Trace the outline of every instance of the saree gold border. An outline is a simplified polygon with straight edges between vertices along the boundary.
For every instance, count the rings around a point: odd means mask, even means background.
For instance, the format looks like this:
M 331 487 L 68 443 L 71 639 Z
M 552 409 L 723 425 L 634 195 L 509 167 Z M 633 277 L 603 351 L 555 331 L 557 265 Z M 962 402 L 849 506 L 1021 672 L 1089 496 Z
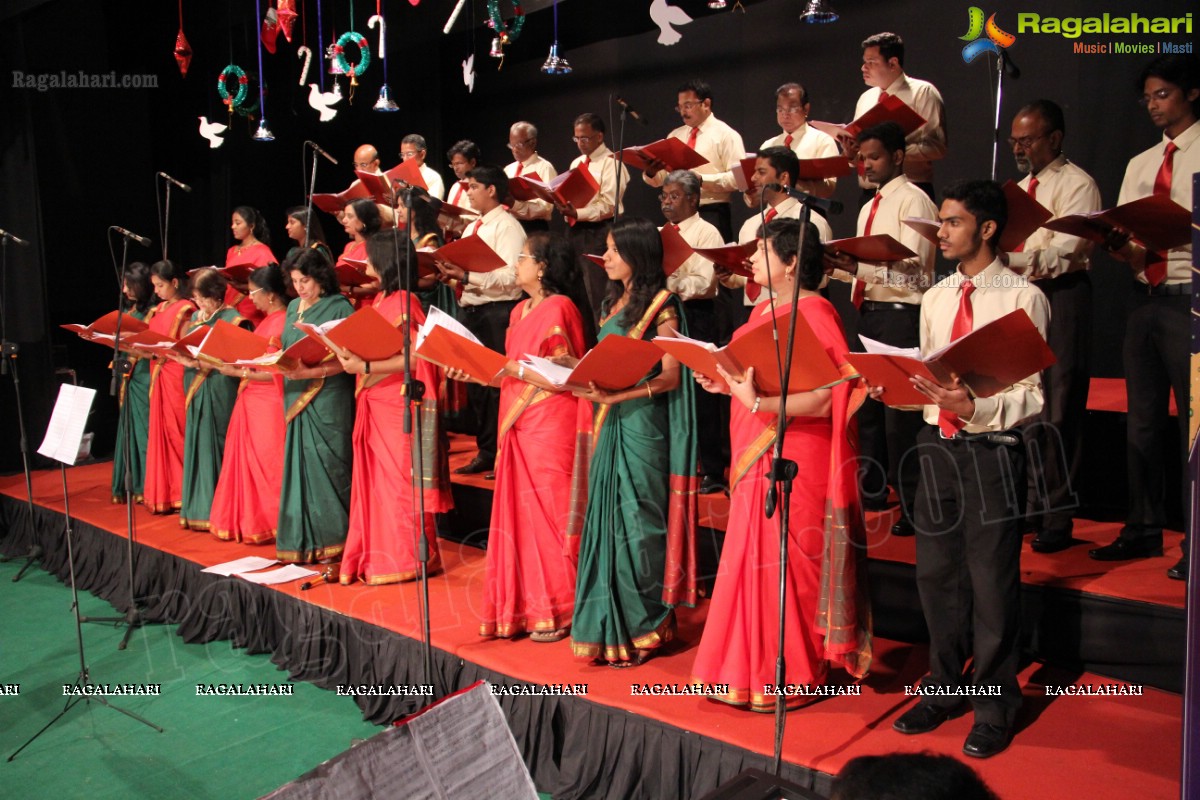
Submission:
M 635 638 L 627 644 L 609 645 L 572 641 L 572 653 L 577 658 L 602 658 L 608 662 L 634 661 L 638 649 L 646 650 L 653 649 L 673 640 L 675 636 L 675 619 L 674 612 L 670 611 L 662 622 L 651 632 Z
M 234 531 L 214 528 L 210 530 L 216 538 L 226 541 L 235 541 L 243 543 L 258 545 L 268 543 L 275 540 L 276 536 L 277 530 L 273 529 L 267 532 L 257 532 L 250 534 L 239 533 Z
M 418 412 L 421 416 L 421 437 L 420 442 L 423 472 L 420 478 L 422 490 L 438 490 L 443 486 L 442 475 L 442 458 L 438 430 L 440 411 L 436 400 L 431 399 L 416 404 Z M 411 467 L 415 482 L 415 464 Z
M 627 334 L 629 338 L 643 339 L 651 321 L 656 320 L 663 305 L 672 293 L 664 289 L 659 292 L 653 299 L 649 307 L 643 316 Z M 604 405 L 596 413 L 593 428 L 593 444 L 598 437 L 611 405 Z M 678 315 L 669 315 L 664 318 L 664 322 Z M 674 313 L 674 309 L 668 309 L 667 311 Z
M 184 529 L 188 529 L 199 532 L 210 532 L 210 523 L 206 520 L 196 520 L 190 519 L 186 520 L 181 518 L 179 521 L 180 527 Z
M 514 622 L 499 624 L 492 622 L 485 622 L 480 624 L 479 635 L 484 637 L 505 638 L 512 638 L 525 633 L 538 633 L 551 632 L 570 627 L 573 617 L 572 613 L 564 613 L 555 617 L 532 620 L 525 618 Z
M 416 580 L 420 574 L 419 569 L 408 571 L 374 576 L 367 578 L 350 578 L 346 576 L 339 576 L 339 583 L 344 586 L 348 586 L 360 582 L 366 585 L 373 586 L 411 582 Z M 427 570 L 427 575 L 431 577 L 440 572 L 442 568 L 440 558 L 431 557 Z
M 189 408 L 190 404 L 200 387 L 212 371 L 201 367 L 194 377 L 185 397 L 185 409 Z
M 277 549 L 276 554 L 277 560 L 287 563 L 298 564 L 314 564 L 321 560 L 337 558 L 341 555 L 344 549 L 344 542 L 310 551 L 282 551 Z
M 777 418 L 756 437 L 732 466 L 730 489 L 731 493 L 749 470 L 773 445 L 777 437 Z
M 165 514 L 177 512 L 182 508 L 182 500 L 178 500 L 163 504 L 146 504 L 146 508 L 153 514 Z
M 323 387 L 326 378 L 315 378 L 312 385 L 298 398 L 294 402 L 288 409 L 285 415 L 285 425 L 289 424 L 298 414 L 302 412 Z

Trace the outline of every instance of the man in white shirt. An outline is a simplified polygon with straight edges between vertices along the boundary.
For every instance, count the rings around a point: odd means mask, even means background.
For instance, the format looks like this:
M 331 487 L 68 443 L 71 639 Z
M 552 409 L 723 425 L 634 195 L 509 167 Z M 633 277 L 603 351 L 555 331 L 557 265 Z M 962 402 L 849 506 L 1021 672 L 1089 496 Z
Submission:
M 429 194 L 440 200 L 445 199 L 445 189 L 443 180 L 439 173 L 426 165 L 427 146 L 424 137 L 418 134 L 409 134 L 402 139 L 400 150 L 400 156 L 402 160 L 416 159 L 419 166 L 419 171 L 426 184 Z
M 715 343 L 719 340 L 715 303 L 718 284 L 712 262 L 694 253 L 667 278 L 666 288 L 678 295 L 683 302 L 689 337 Z M 724 490 L 724 473 L 729 464 L 729 397 L 703 392 L 695 392 L 699 459 L 701 467 L 701 483 L 698 491 L 706 494 Z M 702 184 L 695 173 L 677 169 L 667 175 L 660 194 L 661 209 L 668 225 L 673 225 L 685 242 L 695 248 L 721 247 L 725 242 L 718 230 L 698 213 Z
M 1090 373 L 1088 355 L 1091 347 L 1092 289 L 1088 272 L 1093 244 L 1085 239 L 1040 228 L 1007 256 L 1009 268 L 1033 281 L 1046 295 L 1051 311 L 1047 340 L 1058 361 L 1043 372 L 1044 411 L 1025 431 L 1027 441 L 1035 441 L 1038 458 L 1030 461 L 1027 524 L 1036 533 L 1030 547 L 1037 552 L 1052 553 L 1070 547 L 1074 511 L 1080 506 L 1077 497 Z M 1065 125 L 1062 109 L 1050 100 L 1038 100 L 1021 108 L 1013 119 L 1009 141 L 1018 169 L 1027 174 L 1018 185 L 1032 198 L 1049 210 L 1054 218 L 1102 209 L 1100 192 L 1093 178 L 1061 154 Z
M 812 159 L 834 157 L 841 155 L 836 140 L 827 134 L 808 125 L 807 121 L 811 108 L 811 103 L 806 89 L 798 83 L 784 83 L 776 91 L 776 119 L 783 132 L 761 143 L 759 154 L 768 148 L 781 146 L 790 149 L 798 159 Z M 800 181 L 796 175 L 796 189 L 823 198 L 831 197 L 836 189 L 837 178 L 820 180 Z M 759 205 L 756 193 L 752 191 L 744 195 L 746 204 L 751 207 Z
M 863 262 L 842 254 L 826 257 L 833 278 L 851 283 L 851 302 L 860 312 L 858 334 L 897 347 L 919 347 L 919 317 L 923 292 L 934 283 L 934 249 L 930 242 L 902 221 L 907 217 L 936 218 L 937 209 L 927 195 L 904 176 L 906 153 L 902 129 L 890 121 L 861 132 L 855 144 L 869 180 L 879 187 L 871 202 L 860 208 L 856 236 L 888 234 L 917 255 L 895 262 Z M 894 536 L 911 536 L 920 463 L 916 450 L 917 436 L 924 427 L 919 413 L 894 408 L 870 399 L 859 409 L 860 481 L 864 507 L 877 510 L 886 507 L 889 483 L 896 488 L 900 503 L 900 517 L 891 529 Z M 863 352 L 863 346 L 857 338 L 851 342 L 852 350 Z
M 860 116 L 880 102 L 885 95 L 897 97 L 927 121 L 906 137 L 905 175 L 933 199 L 934 161 L 945 157 L 947 141 L 944 106 L 940 92 L 929 82 L 907 76 L 903 69 L 904 45 L 901 37 L 893 33 L 880 33 L 863 40 L 862 72 L 864 83 L 870 88 L 861 95 L 856 105 L 855 118 Z M 874 186 L 860 172 L 858 181 L 864 190 L 874 190 Z M 847 153 L 853 160 L 855 154 L 852 142 L 842 142 L 848 146 Z
M 628 185 L 629 173 L 625 166 L 612 157 L 612 152 L 605 144 L 605 123 L 599 115 L 590 112 L 579 115 L 573 123 L 573 139 L 581 155 L 571 163 L 570 169 L 586 168 L 599 187 L 599 191 L 586 206 L 577 209 L 569 203 L 557 207 L 568 224 L 568 235 L 583 276 L 589 302 L 597 321 L 608 283 L 605 271 L 586 258 L 587 254 L 600 255 L 605 249 L 605 232 L 614 217 L 614 208 L 623 213 L 623 196 Z M 618 193 L 618 167 L 620 172 Z
M 558 175 L 553 165 L 537 153 L 538 129 L 530 122 L 518 121 L 510 127 L 508 146 L 515 159 L 503 169 L 507 177 L 531 177 L 547 183 Z M 513 202 L 510 211 L 527 233 L 536 230 L 548 230 L 553 207 L 550 203 L 539 199 Z
M 690 80 L 678 89 L 676 110 L 684 123 L 668 135 L 683 142 L 710 162 L 693 170 L 702 183 L 700 206 L 700 215 L 716 227 L 725 241 L 732 239 L 732 220 L 729 202 L 731 196 L 737 189 L 737 183 L 732 172 L 746 155 L 741 135 L 725 123 L 714 116 L 711 86 L 701 80 Z M 660 187 L 664 185 L 667 175 L 661 164 L 651 164 L 642 179 L 651 186 Z
M 460 319 L 484 345 L 498 352 L 504 352 L 506 331 L 512 310 L 523 293 L 516 285 L 516 262 L 525 242 L 525 232 L 500 201 L 507 188 L 507 179 L 500 167 L 478 166 L 468 174 L 468 190 L 472 206 L 481 212 L 481 217 L 468 227 L 465 236 L 477 235 L 504 260 L 506 266 L 487 272 L 468 272 L 457 266 L 438 262 L 443 281 L 461 284 Z M 479 452 L 469 464 L 455 471 L 460 474 L 489 473 L 494 465 L 498 432 L 499 389 L 469 383 L 468 388 L 469 403 L 477 416 L 479 426 L 476 438 Z
M 967 683 L 977 692 L 969 697 L 975 720 L 963 747 L 963 754 L 980 759 L 992 756 L 1007 748 L 1022 699 L 1017 677 L 1019 657 L 1021 519 L 1024 511 L 1025 453 L 1017 426 L 1038 414 L 1043 406 L 1040 379 L 1036 373 L 988 398 L 974 398 L 959 381 L 943 386 L 918 376 L 912 381 L 929 400 L 923 412 L 927 426 L 920 436 L 923 466 L 915 508 L 917 585 L 930 637 L 930 673 L 921 679 L 922 699 L 893 722 L 895 731 L 917 735 L 934 729 L 961 708 Z M 1046 297 L 1029 282 L 1013 276 L 997 257 L 996 244 L 1006 223 L 1007 209 L 1002 189 L 992 181 L 969 181 L 947 188 L 940 212 L 939 246 L 946 258 L 959 263 L 956 271 L 925 292 L 920 310 L 920 347 L 926 355 L 1018 308 L 1025 310 L 1044 337 L 1048 321 Z M 886 397 L 887 387 L 872 387 L 872 395 Z M 967 659 L 971 660 L 970 679 L 966 678 Z
M 1149 252 L 1125 232 L 1115 232 L 1106 243 L 1116 256 L 1127 261 L 1135 273 L 1135 305 L 1127 320 L 1123 358 L 1128 400 L 1127 441 L 1130 509 L 1118 539 L 1111 544 L 1088 552 L 1096 560 L 1119 560 L 1161 554 L 1164 519 L 1165 465 L 1168 459 L 1177 458 L 1182 470 L 1184 515 L 1189 515 L 1187 453 L 1189 437 L 1189 353 L 1192 247 L 1190 243 L 1160 254 Z M 1187 209 L 1192 209 L 1192 177 L 1200 168 L 1200 60 L 1194 54 L 1161 56 L 1142 71 L 1137 87 L 1153 123 L 1164 132 L 1161 140 L 1129 161 L 1118 199 L 1118 205 L 1155 194 L 1165 196 Z M 1168 452 L 1161 431 L 1169 425 L 1168 391 L 1174 395 L 1178 410 L 1178 451 Z M 1185 538 L 1182 559 L 1168 571 L 1169 578 L 1187 579 L 1188 555 Z
M 360 171 L 378 175 L 382 173 L 381 164 L 377 149 L 372 144 L 362 144 L 354 151 L 352 166 L 355 171 Z M 385 204 L 376 203 L 381 219 L 381 225 L 384 229 L 393 227 L 394 217 L 392 208 Z M 343 211 L 339 211 L 334 215 L 338 222 L 342 224 Z M 361 180 L 356 177 L 350 185 L 361 184 Z
M 469 140 L 459 140 L 447 152 L 447 159 L 456 179 L 449 188 L 446 200 L 456 207 L 474 211 L 471 205 L 467 191 L 469 173 L 478 165 L 481 155 L 478 145 Z M 458 238 L 469 225 L 476 219 L 476 214 L 460 216 L 442 216 L 439 220 L 447 239 Z

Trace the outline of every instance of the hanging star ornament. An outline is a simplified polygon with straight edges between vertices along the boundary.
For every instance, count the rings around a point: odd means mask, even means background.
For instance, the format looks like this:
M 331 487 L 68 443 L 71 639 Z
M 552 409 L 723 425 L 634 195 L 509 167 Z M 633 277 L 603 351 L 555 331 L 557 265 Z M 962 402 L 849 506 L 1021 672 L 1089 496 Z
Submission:
M 174 50 L 174 56 L 181 72 L 181 76 L 186 78 L 193 52 L 182 28 L 180 28 L 177 34 Z
M 298 16 L 295 0 L 280 0 L 277 4 L 277 14 L 279 26 L 282 31 L 284 36 L 288 43 L 292 42 L 293 31 L 296 20 Z

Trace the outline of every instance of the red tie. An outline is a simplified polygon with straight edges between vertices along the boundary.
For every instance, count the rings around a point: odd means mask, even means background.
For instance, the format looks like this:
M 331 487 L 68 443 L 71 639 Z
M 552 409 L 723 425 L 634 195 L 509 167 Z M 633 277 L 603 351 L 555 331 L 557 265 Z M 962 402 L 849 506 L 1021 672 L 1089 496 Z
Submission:
M 1033 175 L 1027 188 L 1027 194 L 1031 199 L 1036 200 L 1036 191 L 1039 184 L 1038 178 Z M 1017 245 L 1013 252 L 1023 252 L 1026 243 L 1023 241 Z
M 523 162 L 518 162 L 517 167 L 515 174 L 515 177 L 519 177 L 522 175 L 524 166 Z
M 697 138 L 699 131 L 698 127 L 692 127 L 687 142 L 688 147 L 694 150 L 696 145 Z
M 883 102 L 890 97 L 889 92 L 881 90 L 879 97 L 878 102 L 882 103 Z
M 1168 142 L 1164 152 L 1164 159 L 1155 178 L 1152 195 L 1170 196 L 1173 173 L 1173 156 L 1178 147 L 1174 142 Z M 1147 266 L 1145 272 L 1148 283 L 1152 286 L 1158 286 L 1166 277 L 1167 264 L 1165 252 L 1154 253 L 1160 260 L 1155 261 Z
M 745 293 L 747 297 L 752 303 L 757 302 L 763 287 L 749 279 L 745 287 Z M 766 212 L 764 216 L 765 222 L 769 222 L 776 217 L 778 213 L 776 207 L 771 207 Z
M 960 287 L 962 292 L 959 307 L 952 324 L 951 341 L 955 341 L 973 330 L 973 305 L 970 299 L 975 287 L 971 281 L 965 280 Z M 948 438 L 952 437 L 963 428 L 965 423 L 956 415 L 945 410 L 939 410 L 938 425 L 943 435 Z
M 851 301 L 856 309 L 860 309 L 865 297 L 865 282 L 859 279 L 855 278 L 853 284 Z M 867 236 L 871 235 L 873 223 L 877 210 L 881 200 L 881 193 L 877 191 L 874 197 L 864 229 L 863 235 Z
M 785 137 L 783 144 L 786 147 L 790 148 L 792 144 L 793 140 L 793 134 L 788 133 Z
M 479 230 L 482 225 L 482 219 L 475 220 L 475 222 L 471 230 L 467 235 L 469 236 L 473 235 L 477 235 Z

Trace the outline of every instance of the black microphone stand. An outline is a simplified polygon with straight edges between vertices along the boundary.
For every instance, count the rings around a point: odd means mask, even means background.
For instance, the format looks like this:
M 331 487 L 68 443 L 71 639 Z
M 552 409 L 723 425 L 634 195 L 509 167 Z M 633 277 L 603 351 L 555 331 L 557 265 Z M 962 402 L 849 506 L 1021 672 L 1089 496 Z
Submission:
M 417 559 L 419 566 L 418 589 L 418 606 L 421 622 L 422 659 L 425 685 L 434 687 L 434 675 L 432 655 L 428 565 L 430 559 L 429 536 L 425 523 L 423 429 L 421 414 L 417 412 L 414 426 L 414 405 L 422 402 L 426 388 L 423 382 L 416 380 L 412 370 L 412 311 L 417 280 L 414 270 L 414 244 L 412 239 L 413 203 L 414 188 L 408 187 L 404 193 L 404 203 L 406 210 L 405 245 L 402 287 L 406 294 L 405 322 L 402 329 L 403 343 L 403 383 L 405 396 L 403 430 L 410 440 L 410 461 L 414 473 L 412 483 L 417 513 Z M 400 266 L 400 232 L 398 224 L 393 226 L 393 245 L 396 262 Z M 397 218 L 399 202 L 393 201 L 393 219 Z
M 119 617 L 81 617 L 79 621 L 89 623 L 126 623 L 126 629 L 117 650 L 125 650 L 134 630 L 145 626 L 148 622 L 143 613 L 141 605 L 147 598 L 136 597 L 134 544 L 135 534 L 132 482 L 132 425 L 128 397 L 125 402 L 119 402 L 119 413 L 122 435 L 117 447 L 121 448 L 124 462 L 123 477 L 124 498 L 126 509 L 127 543 L 127 576 L 129 591 L 129 604 L 126 613 Z M 114 337 L 110 386 L 110 396 L 119 397 L 121 385 L 132 372 L 133 364 L 120 350 L 120 341 L 123 318 L 124 289 L 127 273 L 129 236 L 122 235 L 123 245 L 121 262 L 117 272 L 118 282 L 118 314 Z M 168 199 L 171 186 L 168 182 Z
M 169 181 L 165 181 L 165 211 L 162 230 L 160 234 L 163 242 L 162 249 L 162 257 L 164 261 L 168 259 L 168 246 L 172 183 Z
M 623 170 L 623 163 L 621 159 L 627 113 L 626 105 L 619 103 L 621 109 L 619 119 L 619 125 L 615 152 L 613 156 L 616 162 L 615 187 L 613 214 L 613 224 L 620 220 L 621 213 L 621 178 Z
M 1001 49 L 996 60 L 995 104 L 993 154 L 991 176 L 993 181 L 997 179 L 999 146 L 1002 139 L 1001 130 L 1001 109 L 1002 105 L 1004 80 L 1006 73 L 1011 74 L 1012 79 L 1018 79 L 1022 73 L 1008 55 L 1006 49 Z
M 785 702 L 786 662 L 784 650 L 787 600 L 787 576 L 789 553 L 790 498 L 798 467 L 796 462 L 783 458 L 783 447 L 787 424 L 786 403 L 789 391 L 789 375 L 792 361 L 799 293 L 793 289 L 785 353 L 779 367 L 781 389 L 771 467 L 769 472 L 770 484 L 765 501 L 766 518 L 772 518 L 778 508 L 780 519 L 779 594 L 776 673 L 774 681 L 776 692 L 773 771 L 776 776 L 781 774 L 782 753 L 786 706 Z M 800 219 L 801 224 L 797 265 L 804 263 L 805 232 L 810 222 L 811 211 L 808 200 L 801 200 L 802 208 Z M 776 327 L 775 336 L 778 343 L 778 327 L 772 311 L 772 325 Z M 770 276 L 769 259 L 766 266 Z
M 12 581 L 18 582 L 24 574 L 43 554 L 43 548 L 37 542 L 37 529 L 33 498 L 29 449 L 24 418 L 18 366 L 19 345 L 7 339 L 8 301 L 7 261 L 8 247 L 11 234 L 0 232 L 0 291 L 3 295 L 0 299 L 0 375 L 11 374 L 15 393 L 19 439 L 27 497 L 27 506 L 32 542 L 27 552 L 22 555 L 0 557 L 0 563 L 25 558 L 25 562 Z
M 310 231 L 312 226 L 313 202 L 313 194 L 315 190 L 315 184 L 317 169 L 318 154 L 314 151 L 312 157 L 312 163 L 309 181 L 306 190 L 306 205 L 305 228 L 305 235 L 303 245 L 305 251 L 310 247 Z M 304 153 L 308 148 L 307 141 L 302 147 L 302 174 L 303 170 Z

